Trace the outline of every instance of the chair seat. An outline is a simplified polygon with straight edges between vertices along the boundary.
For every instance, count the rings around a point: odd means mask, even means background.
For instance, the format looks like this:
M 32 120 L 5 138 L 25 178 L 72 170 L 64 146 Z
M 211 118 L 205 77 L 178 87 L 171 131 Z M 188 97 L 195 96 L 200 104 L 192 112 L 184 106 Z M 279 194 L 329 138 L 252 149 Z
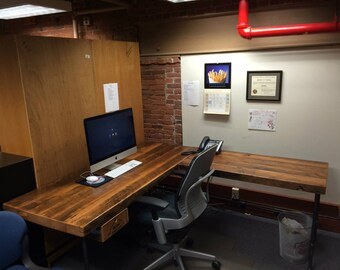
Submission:
M 43 270 L 43 269 L 62 270 L 62 268 L 56 267 L 50 268 L 40 267 L 35 264 L 29 256 L 28 246 L 29 247 L 27 231 L 27 226 L 25 220 L 19 215 L 13 212 L 4 210 L 0 212 L 0 269 L 5 270 L 32 270 L 36 269 Z M 23 261 L 23 265 L 17 265 L 19 261 Z M 24 266 L 25 265 L 29 265 L 30 269 Z
M 175 195 L 174 193 L 164 192 L 159 192 L 161 193 L 156 193 L 152 194 L 152 196 L 163 200 L 169 203 L 169 204 L 166 208 L 162 210 L 157 212 L 158 216 L 162 218 L 171 218 L 175 219 L 179 218 L 179 216 L 176 210 L 175 201 Z M 143 206 L 140 206 L 137 211 L 135 210 L 133 211 L 138 212 L 137 219 L 139 223 L 143 224 L 152 225 L 152 215 L 151 210 Z

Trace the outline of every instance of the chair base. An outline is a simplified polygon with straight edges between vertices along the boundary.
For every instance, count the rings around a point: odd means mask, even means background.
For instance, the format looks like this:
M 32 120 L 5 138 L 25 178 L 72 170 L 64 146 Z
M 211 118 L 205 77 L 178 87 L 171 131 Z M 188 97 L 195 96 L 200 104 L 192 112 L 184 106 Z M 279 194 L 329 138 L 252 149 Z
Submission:
M 148 270 L 157 269 L 162 265 L 163 265 L 171 260 L 174 260 L 180 268 L 181 270 L 185 270 L 184 264 L 182 258 L 183 257 L 189 257 L 194 258 L 211 261 L 213 265 L 214 269 L 216 269 L 214 265 L 219 265 L 220 267 L 220 263 L 217 261 L 215 256 L 213 255 L 208 254 L 192 250 L 190 250 L 180 247 L 184 241 L 186 241 L 187 237 L 180 242 L 181 243 L 173 244 L 171 249 L 158 259 L 145 268 L 144 269 L 144 270 Z M 153 248 L 163 251 L 165 251 L 166 247 L 167 246 L 161 245 L 152 245 Z

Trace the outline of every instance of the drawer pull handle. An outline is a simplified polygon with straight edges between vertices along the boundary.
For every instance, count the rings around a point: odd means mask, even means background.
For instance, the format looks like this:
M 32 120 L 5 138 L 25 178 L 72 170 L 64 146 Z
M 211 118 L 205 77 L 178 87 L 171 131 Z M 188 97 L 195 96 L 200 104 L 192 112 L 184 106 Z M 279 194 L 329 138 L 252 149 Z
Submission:
M 114 222 L 114 223 L 111 228 L 111 233 L 115 232 L 116 230 L 120 228 L 122 224 L 121 223 L 117 218 Z

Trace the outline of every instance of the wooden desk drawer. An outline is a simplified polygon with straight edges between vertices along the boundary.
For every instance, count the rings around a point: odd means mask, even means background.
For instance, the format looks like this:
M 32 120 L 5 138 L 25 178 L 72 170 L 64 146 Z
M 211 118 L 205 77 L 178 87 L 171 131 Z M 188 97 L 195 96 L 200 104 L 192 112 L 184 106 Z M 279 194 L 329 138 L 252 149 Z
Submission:
M 125 209 L 122 211 L 114 217 L 105 223 L 99 228 L 94 233 L 90 234 L 90 237 L 96 240 L 101 242 L 105 242 L 108 239 L 126 224 L 127 224 L 129 220 L 128 213 L 128 209 Z

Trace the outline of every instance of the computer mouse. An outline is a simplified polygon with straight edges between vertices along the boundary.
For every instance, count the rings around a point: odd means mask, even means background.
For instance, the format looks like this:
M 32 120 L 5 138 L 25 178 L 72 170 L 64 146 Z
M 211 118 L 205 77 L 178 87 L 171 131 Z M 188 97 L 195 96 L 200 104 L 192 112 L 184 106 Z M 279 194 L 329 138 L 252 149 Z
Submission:
M 87 176 L 86 179 L 86 181 L 90 182 L 94 182 L 99 180 L 99 176 L 91 175 L 92 176 Z

